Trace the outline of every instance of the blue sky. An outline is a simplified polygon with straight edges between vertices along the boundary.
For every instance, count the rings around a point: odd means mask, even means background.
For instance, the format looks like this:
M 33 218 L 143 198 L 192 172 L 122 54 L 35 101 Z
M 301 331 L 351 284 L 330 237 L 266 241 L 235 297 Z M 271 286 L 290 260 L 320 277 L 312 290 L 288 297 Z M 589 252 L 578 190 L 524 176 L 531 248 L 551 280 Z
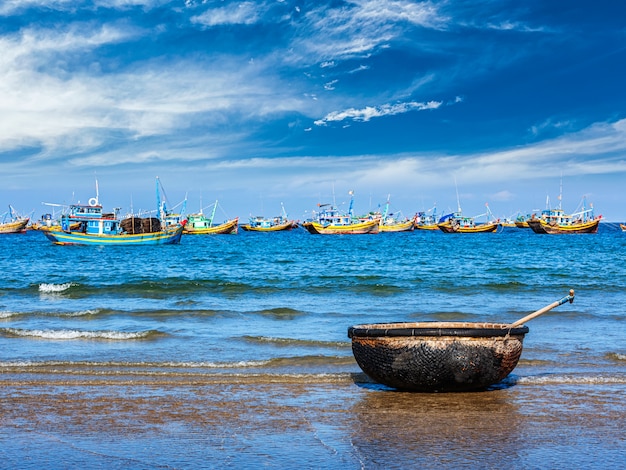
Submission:
M 568 213 L 578 210 L 584 197 L 607 221 L 626 221 L 626 4 L 614 1 L 481 0 L 416 2 L 400 0 L 306 1 L 6 0 L 0 4 L 0 208 L 10 205 L 37 218 L 51 209 L 41 203 L 85 202 L 94 195 L 98 178 L 100 202 L 107 208 L 149 210 L 155 206 L 155 178 L 159 176 L 172 206 L 188 197 L 187 211 L 197 211 L 219 199 L 218 219 L 279 214 L 282 202 L 291 217 L 304 220 L 318 203 L 333 202 L 347 208 L 350 190 L 354 191 L 356 212 L 367 212 L 390 198 L 392 209 L 408 215 L 436 206 L 440 213 L 457 207 L 457 193 L 465 216 L 485 213 L 485 202 L 498 217 L 506 217 L 556 205 L 562 185 L 562 206 Z

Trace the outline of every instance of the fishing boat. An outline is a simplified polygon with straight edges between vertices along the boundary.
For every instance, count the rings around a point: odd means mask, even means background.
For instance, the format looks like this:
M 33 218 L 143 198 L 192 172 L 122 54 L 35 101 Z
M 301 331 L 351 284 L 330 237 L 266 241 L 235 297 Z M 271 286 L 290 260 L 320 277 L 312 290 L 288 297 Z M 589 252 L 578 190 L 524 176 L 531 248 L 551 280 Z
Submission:
M 262 216 L 250 217 L 249 219 L 249 223 L 241 225 L 241 228 L 245 231 L 267 232 L 284 231 L 290 230 L 298 226 L 297 222 L 289 219 L 283 205 L 281 204 L 282 211 L 281 215 L 271 218 L 267 218 Z
M 87 205 L 79 204 L 70 204 L 67 212 L 60 217 L 60 225 L 43 225 L 38 229 L 53 243 L 61 245 L 155 245 L 176 244 L 180 242 L 186 220 L 178 224 L 166 224 L 164 219 L 155 217 L 145 218 L 138 217 L 120 218 L 118 207 L 112 212 L 105 213 L 99 201 L 98 185 L 96 180 L 96 197 L 91 198 Z M 158 204 L 160 214 L 162 205 Z M 157 187 L 157 201 L 158 199 L 158 185 Z
M 379 232 L 398 232 L 413 231 L 415 228 L 415 223 L 414 219 L 400 219 L 392 217 L 388 217 L 381 220 L 379 228 Z
M 535 233 L 542 234 L 571 234 L 596 233 L 602 216 L 594 217 L 592 209 L 585 210 L 575 214 L 569 215 L 565 214 L 562 209 L 550 209 L 543 211 L 539 218 L 534 215 L 528 220 L 528 225 Z
M 238 217 L 226 221 L 220 224 L 213 225 L 212 218 L 207 217 L 201 213 L 190 214 L 187 219 L 187 223 L 184 229 L 184 233 L 193 235 L 204 234 L 236 234 L 238 231 Z
M 514 223 L 516 228 L 530 228 L 528 224 L 528 219 L 530 219 L 532 215 L 518 215 Z
M 350 191 L 349 193 L 351 197 L 349 209 L 347 214 L 342 212 L 333 204 L 318 204 L 318 211 L 313 211 L 313 218 L 301 224 L 309 233 L 314 234 L 378 234 L 380 225 L 380 217 L 376 215 L 372 215 L 365 218 L 358 218 L 354 216 L 353 210 L 354 192 Z
M 429 230 L 434 231 L 439 230 L 437 225 L 438 221 L 436 213 L 436 206 L 426 211 L 421 211 L 416 214 L 415 219 L 415 229 L 420 230 Z
M 535 233 L 542 234 L 572 234 L 597 233 L 602 216 L 595 217 L 592 204 L 588 210 L 585 206 L 586 197 L 582 197 L 582 210 L 572 214 L 566 214 L 559 203 L 559 208 L 553 209 L 549 209 L 549 197 L 546 201 L 546 209 L 543 210 L 538 218 L 534 213 L 527 222 L 529 226 Z M 561 196 L 559 196 L 559 201 L 561 200 Z
M 193 235 L 207 235 L 230 234 L 236 234 L 238 231 L 238 226 L 239 218 L 237 217 L 218 224 L 214 224 L 215 215 L 218 204 L 217 199 L 213 205 L 210 217 L 207 217 L 204 213 L 202 207 L 198 213 L 190 214 L 187 217 L 187 221 L 183 233 Z
M 11 205 L 9 205 L 9 211 L 3 215 L 2 221 L 0 223 L 0 234 L 8 234 L 23 233 L 25 232 L 30 219 L 29 217 L 22 216 L 18 215 Z
M 244 224 L 239 226 L 245 231 L 269 232 L 290 230 L 297 226 L 297 222 L 290 220 L 284 220 L 280 217 L 271 218 L 267 218 L 260 216 L 255 217 L 250 217 L 248 224 Z
M 626 231 L 626 224 L 620 224 L 620 227 L 622 231 Z
M 462 215 L 461 209 L 459 204 L 457 211 L 446 215 L 442 217 L 437 225 L 438 228 L 445 233 L 480 233 L 495 232 L 500 225 L 500 221 L 494 218 L 493 214 L 490 209 L 488 204 L 486 203 L 487 212 L 474 217 L 466 217 Z M 488 218 L 487 222 L 477 224 L 476 219 L 483 216 L 489 217 Z
M 499 220 L 495 220 L 487 202 L 486 205 L 486 213 L 473 217 L 469 217 L 463 216 L 459 198 L 458 187 L 455 180 L 455 184 L 457 200 L 457 211 L 445 215 L 438 221 L 437 226 L 443 233 L 482 233 L 495 232 L 500 225 Z M 477 224 L 475 219 L 484 216 L 488 218 L 487 222 Z
M 403 216 L 401 211 L 394 213 L 389 212 L 390 201 L 388 196 L 384 211 L 380 219 L 379 232 L 398 232 L 413 231 L 415 227 L 415 216 L 412 220 Z
M 30 228 L 33 230 L 55 229 L 60 230 L 61 226 L 60 216 L 55 217 L 52 213 L 47 213 L 42 215 L 38 221 L 31 223 Z M 80 226 L 80 222 L 76 222 L 70 225 L 70 230 L 78 230 Z
M 474 217 L 465 217 L 459 211 L 443 216 L 437 226 L 443 233 L 480 233 L 495 232 L 498 228 L 500 224 L 496 221 L 492 221 L 477 224 Z
M 148 225 L 143 222 L 149 219 L 134 218 L 130 224 L 123 223 L 131 219 L 119 219 L 117 209 L 112 213 L 104 213 L 103 208 L 96 199 L 92 198 L 89 205 L 72 204 L 69 208 L 69 213 L 61 217 L 61 226 L 40 227 L 40 231 L 51 241 L 56 244 L 63 245 L 145 245 L 176 244 L 180 242 L 184 223 L 174 226 L 168 226 L 162 229 L 159 220 L 155 218 L 156 223 L 150 219 Z M 145 225 L 151 226 L 152 231 L 145 231 Z M 141 226 L 141 230 L 136 227 Z
M 354 221 L 349 214 L 342 214 L 336 207 L 329 204 L 322 204 L 318 206 L 320 210 L 315 219 L 303 223 L 302 225 L 310 234 L 379 234 L 380 219 L 376 219 L 361 221 Z

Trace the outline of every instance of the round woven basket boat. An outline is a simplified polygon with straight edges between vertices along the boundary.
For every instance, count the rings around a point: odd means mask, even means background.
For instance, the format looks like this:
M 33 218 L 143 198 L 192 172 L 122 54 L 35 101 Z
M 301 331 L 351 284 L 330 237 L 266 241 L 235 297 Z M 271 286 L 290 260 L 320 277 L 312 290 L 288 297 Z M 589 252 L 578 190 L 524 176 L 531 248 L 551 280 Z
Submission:
M 486 323 L 421 322 L 417 323 L 388 323 L 357 325 L 348 328 L 348 335 L 352 340 L 352 350 L 357 363 L 366 374 L 377 382 L 400 390 L 430 392 L 466 391 L 483 389 L 501 381 L 515 368 L 521 355 L 524 335 L 530 330 L 525 326 L 512 328 L 508 324 Z

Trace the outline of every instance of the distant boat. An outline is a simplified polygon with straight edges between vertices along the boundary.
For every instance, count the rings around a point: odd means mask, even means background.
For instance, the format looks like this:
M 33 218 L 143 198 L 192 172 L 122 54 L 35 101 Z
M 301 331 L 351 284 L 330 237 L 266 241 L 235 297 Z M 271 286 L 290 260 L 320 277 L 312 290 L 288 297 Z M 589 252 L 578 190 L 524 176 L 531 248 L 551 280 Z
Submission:
M 226 221 L 220 224 L 214 225 L 213 226 L 212 219 L 206 217 L 204 214 L 199 213 L 197 214 L 190 214 L 187 219 L 187 223 L 185 226 L 184 233 L 192 235 L 204 234 L 208 235 L 215 234 L 236 234 L 238 231 L 238 217 Z
M 457 187 L 457 211 L 443 216 L 436 225 L 443 233 L 478 233 L 495 232 L 500 225 L 498 220 L 493 220 L 493 214 L 492 214 L 488 204 L 485 204 L 487 212 L 475 217 L 467 217 L 462 215 L 459 196 Z M 484 223 L 476 223 L 475 219 L 483 216 L 491 217 L 491 220 Z
M 381 218 L 379 228 L 379 232 L 398 232 L 413 231 L 415 227 L 415 217 L 411 219 L 402 216 L 401 211 L 394 214 L 389 212 L 390 200 L 389 202 L 389 195 Z
M 96 196 L 88 201 L 88 205 L 74 204 L 70 205 L 68 213 L 62 215 L 60 219 L 60 225 L 41 226 L 39 230 L 51 241 L 56 244 L 63 245 L 147 245 L 178 244 L 181 238 L 185 222 L 178 224 L 166 225 L 164 221 L 158 218 L 143 218 L 135 217 L 120 219 L 118 215 L 118 208 L 111 213 L 104 213 L 98 199 L 98 188 L 96 180 Z
M 576 214 L 566 215 L 562 209 L 550 209 L 542 211 L 541 217 L 532 216 L 527 222 L 529 226 L 535 233 L 542 234 L 569 234 L 596 233 L 599 227 L 601 216 L 595 217 L 593 215 L 592 209 L 582 211 Z
M 620 227 L 622 231 L 626 231 L 626 225 L 624 224 L 620 224 Z
M 478 224 L 475 221 L 475 217 L 464 217 L 460 212 L 456 212 L 444 216 L 437 225 L 438 228 L 445 233 L 477 233 L 494 232 L 499 228 L 499 223 L 494 221 Z
M 550 209 L 549 198 L 546 201 L 546 209 L 542 210 L 538 218 L 534 213 L 527 221 L 529 226 L 535 233 L 542 234 L 571 234 L 594 233 L 598 231 L 600 221 L 602 216 L 594 216 L 593 205 L 588 209 L 585 208 L 586 197 L 582 198 L 582 211 L 568 215 L 564 212 L 559 203 L 559 207 L 555 209 Z M 558 200 L 561 201 L 561 195 Z
M 252 217 L 249 218 L 249 223 L 241 225 L 241 228 L 246 231 L 269 232 L 290 230 L 298 226 L 297 222 L 293 220 L 289 220 L 283 205 L 281 204 L 282 211 L 281 215 L 271 218 L 267 218 L 262 216 Z
M 415 229 L 420 230 L 439 230 L 437 225 L 438 221 L 436 213 L 436 206 L 426 211 L 421 211 L 416 214 L 415 219 Z
M 527 216 L 519 215 L 515 220 L 514 225 L 515 223 L 515 227 L 520 228 L 530 228 L 528 224 L 528 219 L 530 219 L 532 215 L 525 215 Z
M 231 219 L 219 224 L 214 223 L 216 209 L 218 205 L 218 201 L 216 200 L 213 206 L 212 212 L 210 217 L 207 217 L 204 213 L 202 207 L 198 213 L 190 214 L 187 217 L 187 223 L 185 226 L 183 233 L 193 235 L 207 235 L 230 234 L 236 234 L 238 231 L 238 226 L 239 219 L 238 217 Z
M 348 214 L 341 213 L 334 205 L 326 204 L 321 204 L 317 206 L 321 209 L 315 214 L 313 219 L 303 223 L 302 226 L 311 234 L 379 234 L 380 218 L 361 221 L 352 217 L 352 201 L 351 199 L 350 208 Z M 350 192 L 351 196 L 354 193 Z
M 398 232 L 413 231 L 415 228 L 415 224 L 414 219 L 410 219 L 400 220 L 393 218 L 388 218 L 382 219 L 379 228 L 379 232 Z
M 9 211 L 5 213 L 3 217 L 2 222 L 0 222 L 0 234 L 5 234 L 24 233 L 29 222 L 30 218 L 18 215 L 15 211 L 11 205 L 9 205 Z

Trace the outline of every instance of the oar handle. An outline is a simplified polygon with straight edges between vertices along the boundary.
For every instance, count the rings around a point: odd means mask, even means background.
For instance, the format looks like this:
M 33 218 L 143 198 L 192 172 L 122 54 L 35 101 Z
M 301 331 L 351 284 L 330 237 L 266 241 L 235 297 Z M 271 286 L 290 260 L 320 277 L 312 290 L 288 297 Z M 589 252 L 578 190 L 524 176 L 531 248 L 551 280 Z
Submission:
M 511 324 L 510 327 L 511 328 L 519 326 L 532 319 L 546 312 L 567 302 L 573 303 L 575 291 L 571 289 L 568 296 L 566 296 L 559 300 L 535 312 L 530 314 Z

